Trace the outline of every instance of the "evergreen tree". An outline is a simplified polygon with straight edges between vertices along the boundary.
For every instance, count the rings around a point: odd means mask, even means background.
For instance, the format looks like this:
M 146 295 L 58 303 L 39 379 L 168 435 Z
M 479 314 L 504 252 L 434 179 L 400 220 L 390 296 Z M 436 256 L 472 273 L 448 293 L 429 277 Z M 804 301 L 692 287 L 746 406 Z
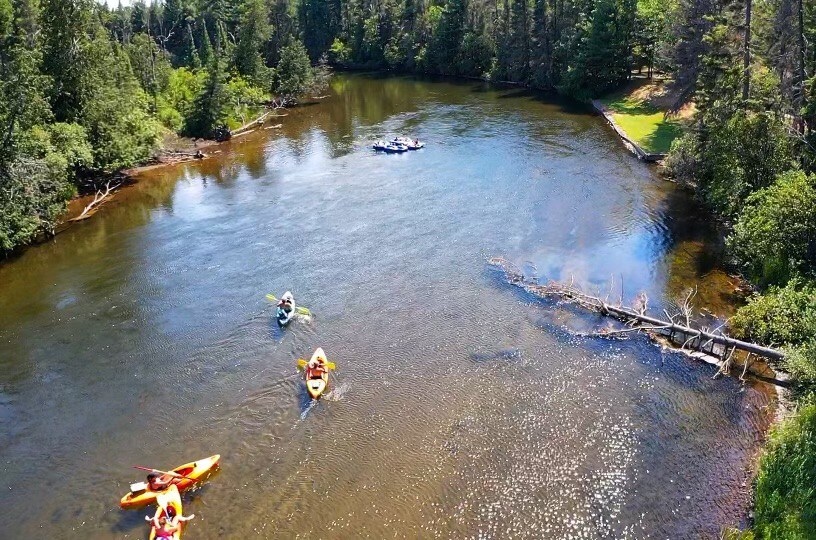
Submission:
M 229 131 L 225 124 L 225 108 L 227 104 L 227 96 L 225 90 L 226 75 L 224 68 L 224 62 L 219 55 L 214 54 L 211 61 L 207 67 L 207 79 L 203 89 L 196 98 L 194 106 L 194 113 L 189 120 L 185 129 L 186 133 L 191 136 L 221 139 L 228 136 Z
M 275 93 L 286 101 L 292 102 L 309 89 L 314 81 L 314 74 L 306 48 L 300 41 L 294 41 L 281 51 L 281 58 L 275 70 Z
M 239 73 L 263 85 L 266 83 L 265 68 L 261 50 L 269 35 L 269 24 L 267 18 L 268 14 L 263 0 L 247 0 L 244 5 L 244 12 L 241 21 L 237 45 L 233 54 L 233 64 Z
M 329 49 L 333 40 L 339 29 L 340 7 L 339 0 L 301 0 L 298 11 L 303 37 L 303 43 L 312 59 L 316 60 Z
M 632 65 L 632 40 L 636 6 L 634 0 L 597 0 L 591 14 L 589 23 L 583 32 L 577 47 L 574 61 L 564 79 L 562 87 L 566 94 L 587 97 L 593 97 L 615 88 L 624 82 L 628 76 Z
M 467 13 L 468 9 L 467 0 L 450 0 L 445 6 L 434 31 L 428 50 L 428 63 L 432 71 L 443 74 L 455 74 L 455 67 L 461 44 L 464 38 Z
M 197 51 L 191 22 L 188 19 L 185 26 L 184 34 L 186 37 L 179 53 L 181 65 L 194 69 L 198 69 L 202 66 L 200 58 Z
M 213 50 L 212 44 L 205 19 L 203 17 L 199 19 L 200 36 L 199 37 L 200 41 L 199 54 L 200 60 L 203 66 L 210 66 L 215 58 L 215 54 Z
M 90 82 L 87 73 L 88 60 L 87 55 L 90 25 L 92 18 L 92 0 L 42 0 L 43 52 L 43 72 L 51 77 L 53 85 L 50 91 L 52 109 L 58 121 L 71 121 L 78 117 L 83 108 L 88 86 Z
M 131 26 L 133 33 L 148 33 L 149 29 L 149 9 L 143 0 L 137 0 L 133 5 L 131 12 Z

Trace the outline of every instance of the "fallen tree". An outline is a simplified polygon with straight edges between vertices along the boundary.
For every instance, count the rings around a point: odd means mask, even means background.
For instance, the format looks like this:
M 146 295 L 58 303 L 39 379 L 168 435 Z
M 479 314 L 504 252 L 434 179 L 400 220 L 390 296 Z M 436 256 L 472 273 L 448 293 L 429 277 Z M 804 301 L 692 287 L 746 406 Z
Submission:
M 741 378 L 749 371 L 761 379 L 784 386 L 788 385 L 785 380 L 769 377 L 763 373 L 750 370 L 753 356 L 779 361 L 785 357 L 784 351 L 732 338 L 723 331 L 724 323 L 715 328 L 694 327 L 692 323 L 692 300 L 697 291 L 690 290 L 680 304 L 678 313 L 672 314 L 663 309 L 665 319 L 648 315 L 648 299 L 644 292 L 638 296 L 633 306 L 624 306 L 621 297 L 617 303 L 609 302 L 609 296 L 592 295 L 585 292 L 573 283 L 564 283 L 553 281 L 543 284 L 525 278 L 522 272 L 503 258 L 492 258 L 487 262 L 503 271 L 508 282 L 540 297 L 555 297 L 586 309 L 624 322 L 625 327 L 617 330 L 604 329 L 589 335 L 604 337 L 620 337 L 631 332 L 644 332 L 654 338 L 662 337 L 664 342 L 681 351 L 719 366 L 719 370 L 715 377 L 722 373 L 728 373 L 732 365 L 740 365 L 734 353 L 742 350 L 745 354 L 740 366 L 743 370 Z
M 78 216 L 69 220 L 73 222 L 83 220 L 89 218 L 98 210 L 99 206 L 105 202 L 109 197 L 113 190 L 117 189 L 122 184 L 117 184 L 112 187 L 110 181 L 106 183 L 104 191 L 100 189 L 96 191 L 93 199 Z

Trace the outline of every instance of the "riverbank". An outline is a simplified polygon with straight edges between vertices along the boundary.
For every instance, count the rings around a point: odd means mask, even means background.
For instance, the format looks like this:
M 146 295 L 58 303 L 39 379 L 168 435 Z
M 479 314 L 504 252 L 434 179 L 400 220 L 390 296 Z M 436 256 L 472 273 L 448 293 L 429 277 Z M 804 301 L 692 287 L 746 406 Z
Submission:
M 221 141 L 206 139 L 195 139 L 181 136 L 169 131 L 165 133 L 160 149 L 142 164 L 118 172 L 105 180 L 105 186 L 116 186 L 104 200 L 94 204 L 94 211 L 114 197 L 117 190 L 133 183 L 138 175 L 153 170 L 173 165 L 206 159 L 216 152 L 218 147 L 244 136 L 261 127 L 270 119 L 287 116 L 283 114 L 272 115 L 278 108 L 272 108 L 256 119 L 231 132 L 231 138 Z M 98 180 L 93 188 L 84 193 L 79 194 L 68 201 L 66 210 L 57 226 L 55 233 L 62 232 L 78 221 L 80 217 L 105 189 Z M 84 215 L 90 217 L 89 212 Z
M 671 89 L 671 80 L 659 78 L 650 79 L 636 76 L 620 90 L 601 98 L 592 100 L 593 107 L 603 116 L 629 149 L 640 159 L 650 162 L 661 161 L 667 154 L 673 141 L 683 133 L 684 125 L 693 114 L 694 108 L 692 103 L 685 104 L 673 113 L 678 97 Z

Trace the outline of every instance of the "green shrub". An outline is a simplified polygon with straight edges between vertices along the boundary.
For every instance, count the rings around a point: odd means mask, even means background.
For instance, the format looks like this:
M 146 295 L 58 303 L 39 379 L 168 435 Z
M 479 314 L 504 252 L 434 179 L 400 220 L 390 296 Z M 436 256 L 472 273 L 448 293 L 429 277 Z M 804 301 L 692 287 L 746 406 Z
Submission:
M 169 74 L 167 86 L 163 92 L 157 97 L 157 117 L 162 124 L 175 131 L 182 131 L 185 119 L 191 115 L 196 97 L 201 91 L 207 79 L 207 71 L 202 69 L 195 72 L 183 67 L 174 70 Z
M 801 345 L 816 336 L 816 283 L 805 283 L 799 280 L 793 280 L 781 288 L 772 286 L 765 294 L 753 296 L 747 305 L 739 309 L 730 322 L 731 332 L 736 337 L 775 346 L 790 345 Z
M 226 107 L 226 121 L 231 130 L 239 127 L 252 120 L 259 115 L 261 109 L 269 97 L 264 90 L 252 84 L 249 80 L 238 75 L 234 75 L 225 85 Z
M 800 171 L 790 171 L 779 176 L 771 186 L 759 190 L 748 198 L 729 239 L 729 245 L 740 260 L 745 263 L 750 274 L 766 283 L 783 283 L 799 272 L 813 275 L 816 265 L 816 175 L 807 175 Z
M 761 461 L 757 480 L 754 534 L 757 539 L 778 540 L 804 540 L 816 538 L 816 405 L 810 405 L 802 408 L 797 415 L 790 418 L 774 429 Z
M 801 396 L 813 393 L 816 388 L 816 338 L 812 338 L 799 346 L 792 346 L 787 348 L 785 362 L 785 368 L 792 377 L 796 392 Z

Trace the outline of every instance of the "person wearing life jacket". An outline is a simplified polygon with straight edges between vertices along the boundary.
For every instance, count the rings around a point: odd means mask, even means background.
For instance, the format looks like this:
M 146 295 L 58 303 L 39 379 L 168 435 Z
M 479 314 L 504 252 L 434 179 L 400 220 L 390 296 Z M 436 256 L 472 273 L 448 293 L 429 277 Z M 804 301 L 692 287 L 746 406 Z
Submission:
M 309 361 L 308 366 L 311 378 L 320 378 L 325 371 L 326 367 L 324 362 L 322 358 L 313 358 Z
M 167 489 L 168 486 L 172 484 L 173 478 L 171 475 L 162 475 L 155 473 L 150 473 L 147 477 L 147 482 L 148 486 L 151 491 L 161 491 Z
M 291 298 L 283 297 L 279 302 L 277 307 L 282 308 L 285 312 L 289 313 L 291 312 L 293 308 L 292 303 L 292 299 Z
M 156 532 L 156 538 L 163 538 L 172 539 L 176 533 L 180 531 L 182 522 L 193 519 L 194 515 L 187 516 L 177 515 L 174 507 L 169 504 L 160 517 L 154 516 L 153 521 L 154 528 Z

